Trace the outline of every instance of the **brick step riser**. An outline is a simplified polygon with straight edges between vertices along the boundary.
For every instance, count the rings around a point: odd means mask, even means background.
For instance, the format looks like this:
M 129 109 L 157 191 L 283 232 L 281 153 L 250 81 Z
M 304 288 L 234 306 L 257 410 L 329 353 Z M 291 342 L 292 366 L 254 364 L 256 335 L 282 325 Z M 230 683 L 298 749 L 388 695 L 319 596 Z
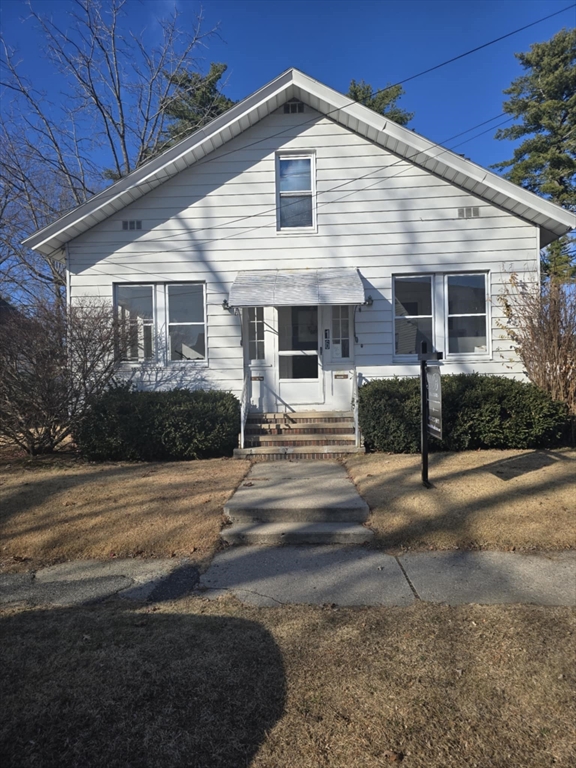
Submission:
M 247 458 L 254 462 L 281 461 L 287 460 L 291 461 L 310 460 L 329 460 L 350 458 L 350 452 L 332 452 L 328 453 L 322 452 L 309 452 L 311 453 L 291 454 L 284 453 L 251 455 L 243 458 Z
M 320 418 L 294 419 L 247 419 L 246 424 L 247 427 L 254 426 L 299 426 L 316 425 L 321 426 L 344 425 L 354 425 L 354 419 L 346 417 L 344 418 L 328 418 L 324 419 Z
M 276 435 L 280 436 L 299 435 L 323 435 L 346 434 L 354 435 L 355 431 L 353 427 L 295 427 L 269 428 L 271 429 L 250 427 L 245 430 L 245 436 Z
M 347 440 L 335 440 L 329 439 L 308 440 L 304 441 L 296 441 L 288 439 L 274 439 L 262 441 L 255 439 L 256 440 L 245 439 L 245 448 L 270 447 L 298 447 L 331 446 L 354 446 L 355 442 L 354 438 Z

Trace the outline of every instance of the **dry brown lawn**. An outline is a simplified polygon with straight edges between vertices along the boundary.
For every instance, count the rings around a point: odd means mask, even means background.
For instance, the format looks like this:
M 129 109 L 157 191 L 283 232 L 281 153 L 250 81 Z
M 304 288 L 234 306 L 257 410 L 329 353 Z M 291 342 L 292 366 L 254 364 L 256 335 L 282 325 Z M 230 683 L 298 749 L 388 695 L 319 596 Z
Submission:
M 157 464 L 87 464 L 64 455 L 31 461 L 13 459 L 10 463 L 0 465 L 0 567 L 7 569 L 32 568 L 44 564 L 72 559 L 138 556 L 162 557 L 171 556 L 188 556 L 201 567 L 207 565 L 219 542 L 223 504 L 239 484 L 249 467 L 248 462 L 227 459 Z
M 374 768 L 400 763 L 407 768 L 538 768 L 576 765 L 576 676 L 573 662 L 576 616 L 570 609 L 527 606 L 445 606 L 417 603 L 409 608 L 337 609 L 295 606 L 270 609 L 248 608 L 229 598 L 212 602 L 197 597 L 160 605 L 134 608 L 117 602 L 82 608 L 44 610 L 13 607 L 0 613 L 0 682 L 3 693 L 3 716 L 0 723 L 0 759 L 5 767 L 154 768 Z
M 346 461 L 348 471 L 371 510 L 369 525 L 376 531 L 375 546 L 388 549 L 441 549 L 466 548 L 536 550 L 576 548 L 576 452 L 567 450 L 552 451 L 485 451 L 430 455 L 429 477 L 435 487 L 426 490 L 420 481 L 420 456 L 379 454 L 354 457 Z

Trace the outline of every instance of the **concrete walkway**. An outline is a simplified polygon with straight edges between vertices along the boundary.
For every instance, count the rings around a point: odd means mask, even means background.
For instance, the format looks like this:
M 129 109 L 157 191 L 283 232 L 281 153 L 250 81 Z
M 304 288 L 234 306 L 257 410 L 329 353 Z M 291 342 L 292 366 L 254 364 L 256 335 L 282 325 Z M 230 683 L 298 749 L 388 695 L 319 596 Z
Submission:
M 529 555 L 495 552 L 442 552 L 412 553 L 397 557 L 361 547 L 308 546 L 235 547 L 218 554 L 203 577 L 185 560 L 151 560 L 138 559 L 95 561 L 74 561 L 24 574 L 0 574 L 0 603 L 25 602 L 29 604 L 63 606 L 87 604 L 116 596 L 135 601 L 162 602 L 193 593 L 213 598 L 230 593 L 247 604 L 266 607 L 292 603 L 346 606 L 407 606 L 418 600 L 451 604 L 473 603 L 488 604 L 524 603 L 553 606 L 576 606 L 576 552 Z
M 190 592 L 198 582 L 199 572 L 185 560 L 172 559 L 124 559 L 73 561 L 41 569 L 34 573 L 0 574 L 0 603 L 24 602 L 34 605 L 49 605 L 63 606 L 87 604 L 100 601 L 116 595 L 131 600 L 156 602 L 179 597 Z
M 218 554 L 209 569 L 200 579 L 199 588 L 206 590 L 206 595 L 216 597 L 229 592 L 248 604 L 263 606 L 296 603 L 345 606 L 407 606 L 416 600 L 454 605 L 468 603 L 491 604 L 524 603 L 553 606 L 576 606 L 576 552 L 568 552 L 531 555 L 503 552 L 438 552 L 410 553 L 396 558 L 371 549 L 328 546 L 280 547 L 237 547 Z

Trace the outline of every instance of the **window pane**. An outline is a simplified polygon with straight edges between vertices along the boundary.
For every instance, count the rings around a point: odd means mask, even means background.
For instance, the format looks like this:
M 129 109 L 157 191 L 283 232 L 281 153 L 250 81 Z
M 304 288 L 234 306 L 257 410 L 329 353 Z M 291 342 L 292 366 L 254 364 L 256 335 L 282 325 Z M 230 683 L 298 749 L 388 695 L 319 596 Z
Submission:
M 306 158 L 298 159 L 283 159 L 279 160 L 279 188 L 281 192 L 307 191 L 311 191 L 311 160 Z
M 432 334 L 432 318 L 425 319 L 396 319 L 395 324 L 395 353 L 401 355 L 413 355 L 421 352 L 421 343 L 426 341 L 428 352 L 433 351 Z
M 116 292 L 118 319 L 120 324 L 119 329 L 119 347 L 121 359 L 135 361 L 149 359 L 153 357 L 153 291 L 152 286 L 117 286 Z
M 318 379 L 318 356 L 315 354 L 304 356 L 279 356 L 279 373 L 280 379 L 300 379 L 305 378 L 314 379 Z
M 205 337 L 204 326 L 180 325 L 174 325 L 169 327 L 170 345 L 170 360 L 195 360 L 205 358 Z
M 487 351 L 486 330 L 486 320 L 485 316 L 459 317 L 448 318 L 449 353 L 484 353 Z
M 188 285 L 168 285 L 169 313 L 169 323 L 204 322 L 204 294 L 203 285 L 199 284 L 190 284 Z
M 152 286 L 117 286 L 116 293 L 118 307 L 129 314 L 130 319 L 134 320 L 137 318 L 144 320 L 153 321 L 153 307 Z
M 448 314 L 469 314 L 486 313 L 486 308 L 485 275 L 453 275 L 448 277 Z
M 280 228 L 299 227 L 310 227 L 313 225 L 312 206 L 312 195 L 304 196 L 281 196 L 279 201 L 280 213 Z
M 431 284 L 431 276 L 423 277 L 395 278 L 394 282 L 395 290 L 395 312 L 396 316 L 411 316 L 432 315 Z
M 307 306 L 303 307 L 278 307 L 279 331 L 279 349 L 285 351 L 292 351 L 315 350 L 318 344 L 318 308 L 314 306 Z
M 248 308 L 248 326 L 249 356 L 250 360 L 264 359 L 264 331 L 263 308 Z

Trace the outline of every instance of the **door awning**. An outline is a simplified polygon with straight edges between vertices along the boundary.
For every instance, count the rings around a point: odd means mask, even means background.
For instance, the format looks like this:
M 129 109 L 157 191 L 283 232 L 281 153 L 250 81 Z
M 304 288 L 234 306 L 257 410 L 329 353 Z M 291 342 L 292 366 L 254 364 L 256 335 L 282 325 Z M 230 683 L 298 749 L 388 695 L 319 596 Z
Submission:
M 363 304 L 365 300 L 364 288 L 358 269 L 344 268 L 325 269 L 277 270 L 260 270 L 240 271 L 230 290 L 229 303 L 230 307 L 287 306 L 312 305 L 342 305 Z

